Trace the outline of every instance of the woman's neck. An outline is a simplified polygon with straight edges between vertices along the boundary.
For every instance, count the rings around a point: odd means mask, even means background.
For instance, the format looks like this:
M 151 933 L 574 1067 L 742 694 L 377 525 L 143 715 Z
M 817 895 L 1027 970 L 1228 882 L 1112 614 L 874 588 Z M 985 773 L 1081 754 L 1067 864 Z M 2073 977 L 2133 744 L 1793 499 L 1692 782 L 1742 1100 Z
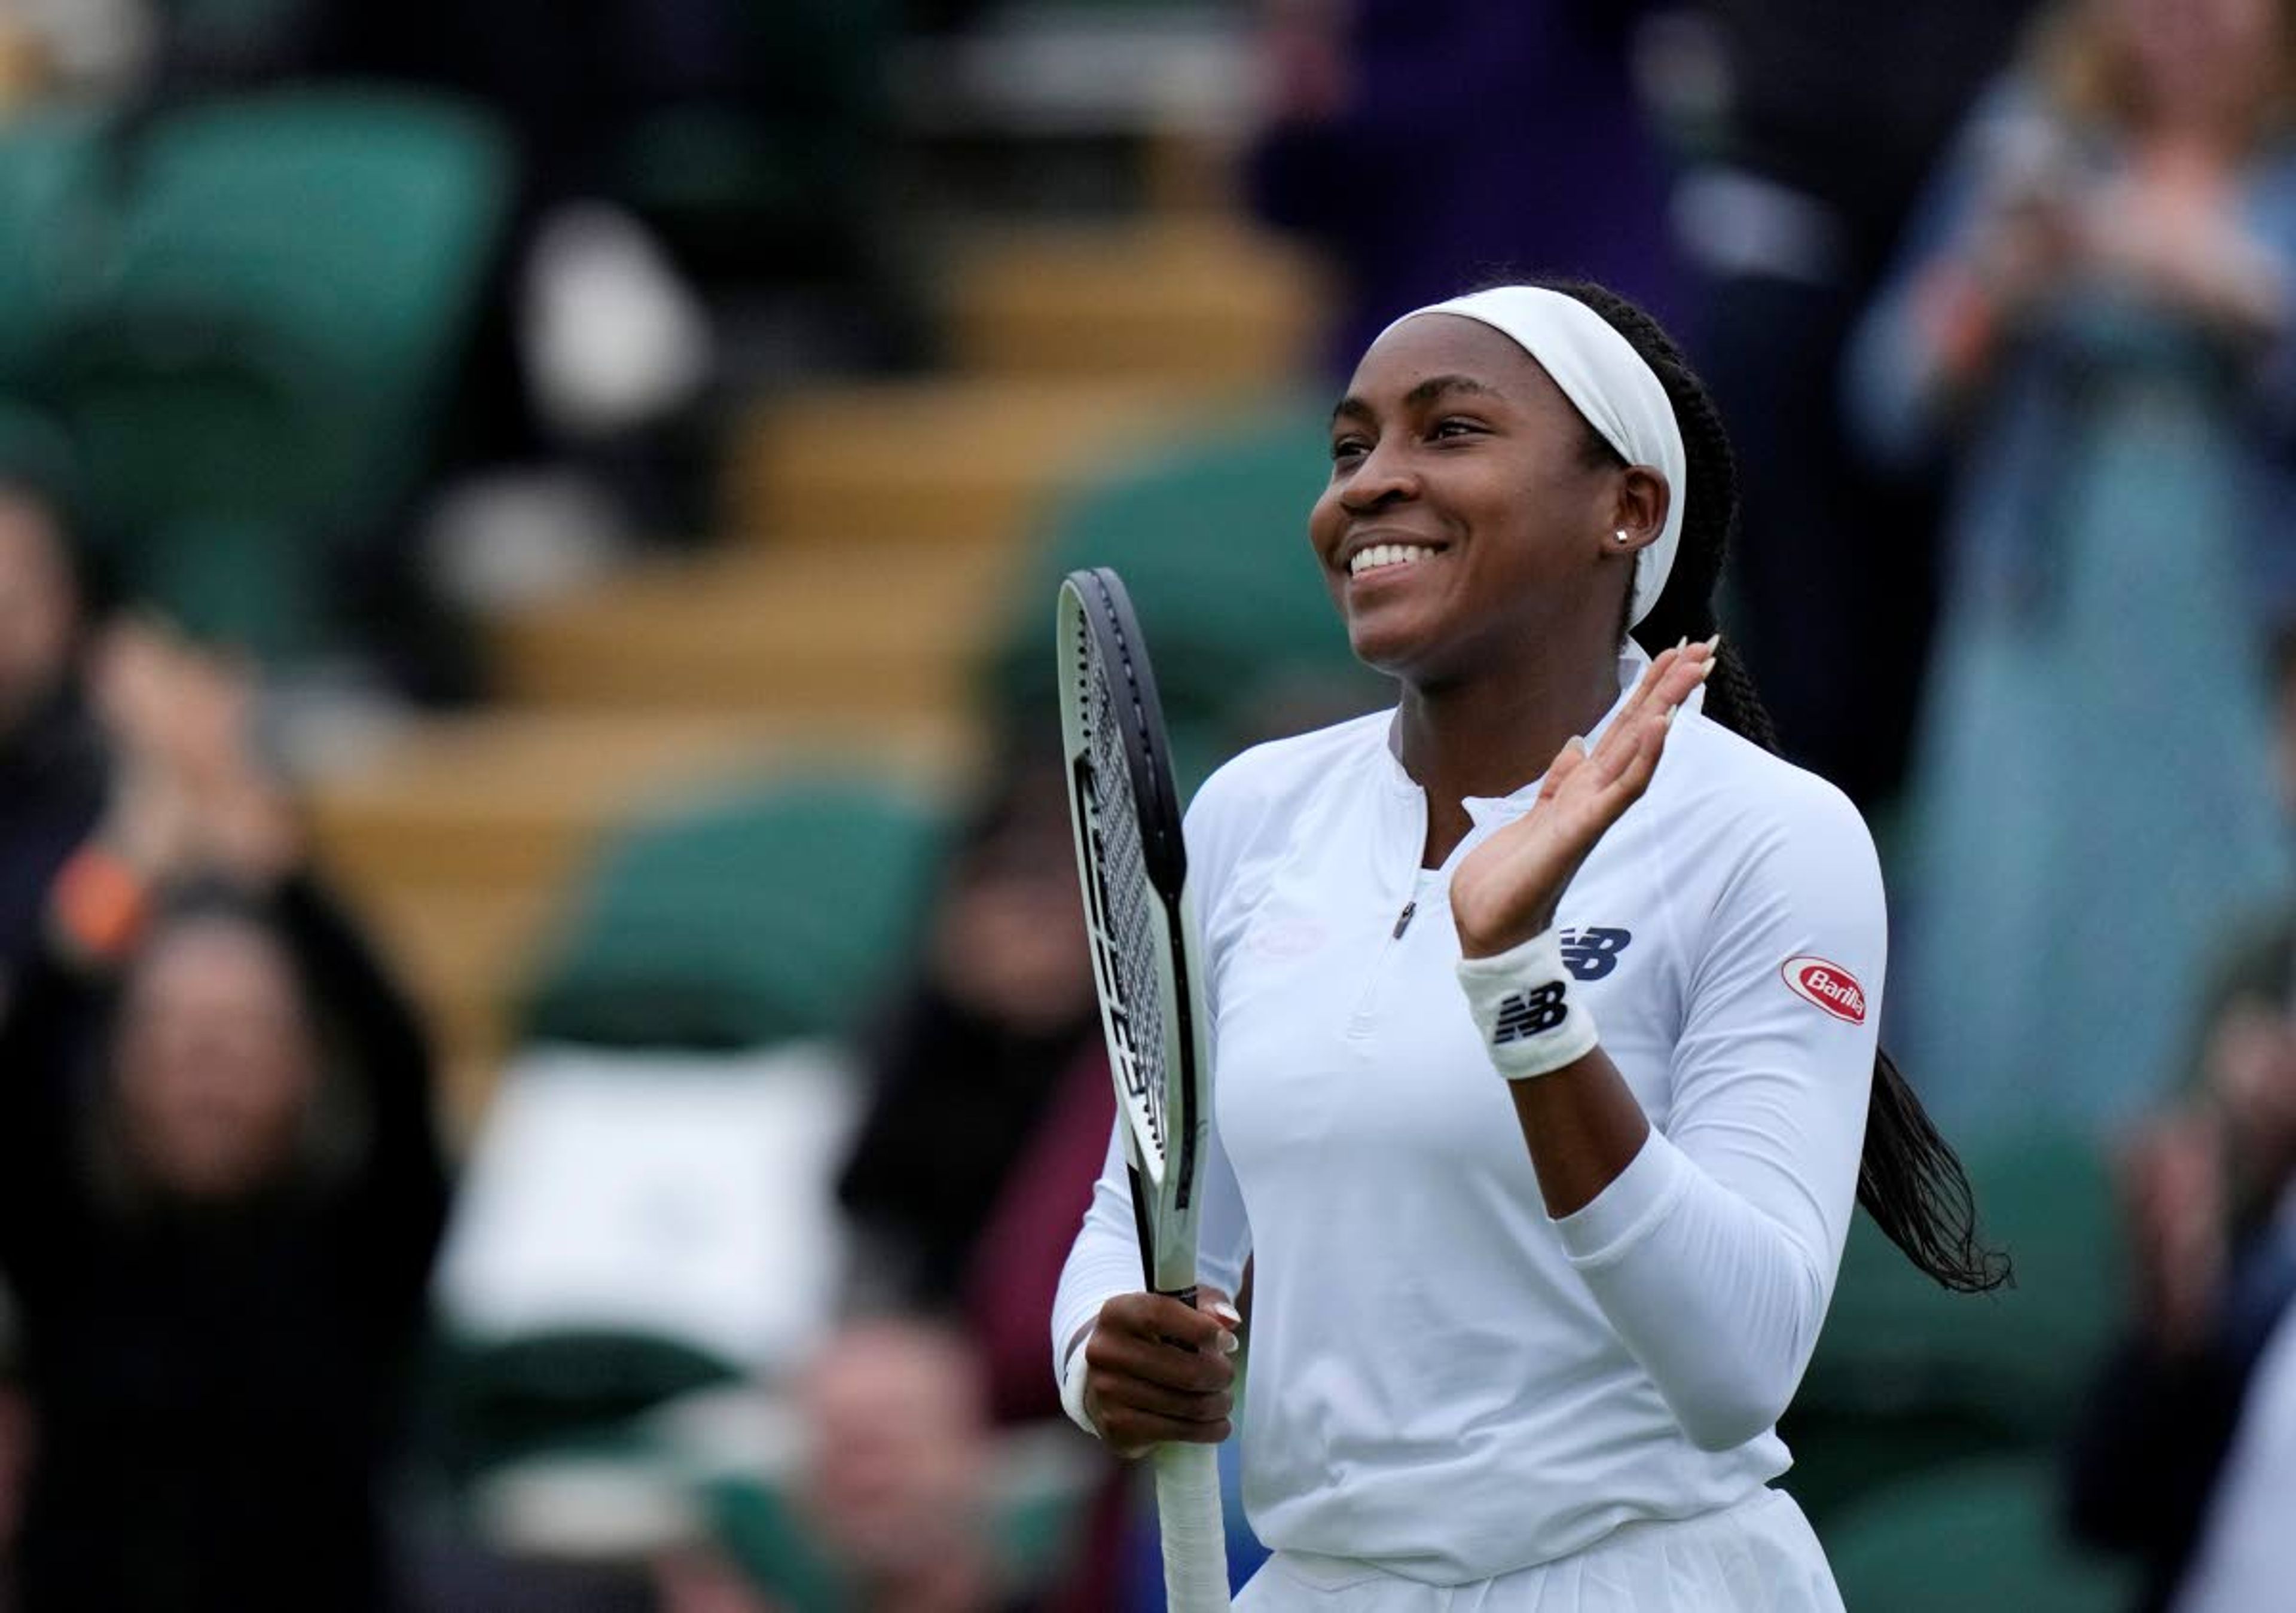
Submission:
M 1423 849 L 1423 866 L 1439 867 L 1472 828 L 1464 798 L 1505 797 L 1543 774 L 1564 743 L 1592 730 L 1620 697 L 1615 649 L 1603 655 L 1538 656 L 1524 664 L 1436 686 L 1406 683 L 1398 711 L 1398 733 L 1402 766 L 1427 796 L 1427 835 Z
M 2163 176 L 2223 178 L 2240 168 L 2256 142 L 2263 116 L 2261 98 L 2224 94 L 2138 107 L 2129 127 L 2130 144 L 2138 166 Z

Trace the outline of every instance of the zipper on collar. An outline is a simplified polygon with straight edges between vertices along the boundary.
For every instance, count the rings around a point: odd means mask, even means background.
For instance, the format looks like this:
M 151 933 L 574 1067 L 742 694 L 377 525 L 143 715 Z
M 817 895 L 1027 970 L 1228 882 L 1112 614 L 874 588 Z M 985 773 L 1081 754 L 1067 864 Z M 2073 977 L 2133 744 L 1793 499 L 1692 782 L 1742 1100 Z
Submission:
M 1414 894 L 1407 898 L 1377 947 L 1374 961 L 1364 977 L 1352 1010 L 1345 1024 L 1344 1036 L 1352 1042 L 1368 1038 L 1377 1022 L 1382 992 L 1388 976 L 1393 972 L 1396 959 L 1405 945 L 1405 938 L 1424 901 L 1423 881 L 1435 875 L 1423 870 L 1414 875 Z
M 1409 871 L 1403 883 L 1401 908 L 1380 941 L 1344 1023 L 1343 1035 L 1349 1042 L 1366 1039 L 1376 1021 L 1376 1008 L 1381 987 L 1420 905 L 1421 881 L 1426 876 L 1419 863 L 1424 844 L 1428 810 L 1424 792 L 1413 784 L 1389 796 L 1382 821 L 1380 862 L 1390 856 Z
M 1376 1008 L 1381 986 L 1390 970 L 1392 961 L 1416 907 L 1416 899 L 1408 901 L 1387 936 L 1381 941 L 1373 962 L 1365 977 L 1344 1030 L 1349 1040 L 1362 1040 L 1369 1036 L 1376 1021 Z

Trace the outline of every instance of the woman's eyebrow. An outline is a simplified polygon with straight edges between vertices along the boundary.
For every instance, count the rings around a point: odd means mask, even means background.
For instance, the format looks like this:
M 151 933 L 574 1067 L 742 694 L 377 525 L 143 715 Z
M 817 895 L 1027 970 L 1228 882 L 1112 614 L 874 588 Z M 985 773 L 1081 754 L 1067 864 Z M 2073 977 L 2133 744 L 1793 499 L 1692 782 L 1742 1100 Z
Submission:
M 1486 383 L 1463 374 L 1447 374 L 1429 378 L 1416 384 L 1402 399 L 1404 408 L 1418 408 L 1448 395 L 1462 394 L 1499 398 L 1505 395 Z M 1332 412 L 1333 422 L 1344 417 L 1369 422 L 1375 419 L 1375 411 L 1361 397 L 1352 395 L 1342 397 Z
M 1502 396 L 1496 389 L 1471 377 L 1460 374 L 1447 374 L 1430 378 L 1415 385 L 1403 400 L 1406 407 L 1417 407 L 1455 392 L 1497 398 Z

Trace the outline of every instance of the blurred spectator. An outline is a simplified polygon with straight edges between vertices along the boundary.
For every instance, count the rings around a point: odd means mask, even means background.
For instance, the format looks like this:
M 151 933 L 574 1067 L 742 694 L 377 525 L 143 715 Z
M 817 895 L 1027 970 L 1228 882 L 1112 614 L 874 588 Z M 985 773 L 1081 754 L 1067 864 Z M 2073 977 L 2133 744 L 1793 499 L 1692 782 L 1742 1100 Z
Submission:
M 94 827 L 105 798 L 105 770 L 99 737 L 80 700 L 72 667 L 79 646 L 81 599 L 58 506 L 33 486 L 0 479 L 0 1011 L 4 1011 L 12 979 L 37 946 L 47 890 L 58 869 Z
M 935 1322 L 881 1319 L 857 1323 L 829 1342 L 789 1385 L 789 1410 L 797 1420 L 763 1489 L 722 1491 L 716 1510 L 721 1545 L 684 1544 L 651 1565 L 660 1613 L 1015 1613 L 1048 1609 L 1039 1584 L 1047 1568 L 1029 1538 L 1042 1533 L 1046 1451 L 1004 1444 L 990 1426 L 977 1351 L 966 1339 Z M 1103 1613 L 1112 1604 L 1104 1598 L 1074 1606 Z
M 666 1554 L 651 1566 L 656 1613 L 782 1613 L 736 1566 L 715 1551 L 695 1546 Z
M 21 1593 L 27 1609 L 357 1609 L 383 1606 L 387 1586 L 377 1497 L 398 1371 L 419 1320 L 446 1188 L 429 1112 L 430 1063 L 418 1026 L 353 929 L 311 880 L 289 806 L 248 752 L 248 684 L 151 627 L 115 629 L 95 661 L 94 700 L 117 748 L 116 782 L 102 827 L 54 882 L 45 946 L 27 962 L 0 1043 L 0 1265 L 17 1296 L 38 1444 L 21 1551 Z
M 2275 635 L 2272 649 L 2273 677 L 2272 683 L 2273 766 L 2277 798 L 2284 815 L 2296 823 L 2296 620 L 2284 620 Z
M 954 851 L 916 978 L 873 1052 L 875 1093 L 838 1191 L 863 1240 L 857 1281 L 899 1308 L 946 1312 L 956 1304 L 977 1241 L 1004 1186 L 1098 1031 L 1097 1008 L 1077 888 L 1064 780 L 1054 757 L 1038 757 L 993 769 L 993 792 Z M 1087 1173 L 1076 1206 L 1079 1216 L 1093 1178 Z M 1094 1144 L 1095 1170 L 1104 1136 Z
M 1595 278 L 1671 321 L 1678 304 L 1664 215 L 1662 168 L 1627 71 L 1625 41 L 1639 7 L 1576 0 L 1456 0 L 1437 7 L 1406 0 L 1267 0 L 1264 38 L 1269 120 L 1248 161 L 1252 204 L 1265 218 L 1327 250 L 1345 278 L 1346 299 L 1328 351 L 1341 377 L 1389 321 L 1511 269 Z
M 2296 1493 L 2296 1307 L 2285 1306 L 2252 1372 L 2221 1476 L 2213 1488 L 2207 1522 L 2174 1605 L 2178 1613 L 2273 1613 L 2287 1602 L 2290 1586 L 2296 1584 L 2296 1533 L 2288 1528 L 2288 1499 Z M 2281 1243 L 2285 1258 L 2296 1262 L 2296 1200 L 2290 1201 L 2282 1211 Z
M 2027 0 L 1939 0 L 1910 8 L 1890 0 L 1709 0 L 1648 37 L 1637 51 L 1658 95 L 1707 149 L 1677 185 L 1672 212 L 1689 280 L 1690 330 L 1698 366 L 1730 422 L 1739 471 L 1742 529 L 1730 564 L 1742 643 L 1788 753 L 1870 806 L 1898 785 L 1923 668 L 1932 604 L 1935 503 L 1925 488 L 1874 476 L 1858 463 L 1840 422 L 1839 376 L 1842 348 L 1883 270 L 1931 162 L 2008 51 Z
M 823 1552 L 841 1568 L 852 1588 L 850 1605 L 863 1613 L 970 1613 L 1003 1605 L 988 1547 L 988 1422 L 977 1354 L 964 1339 L 924 1325 L 882 1321 L 847 1331 L 805 1373 L 798 1393 L 812 1437 L 799 1506 Z
M 14 1613 L 23 1605 L 16 1593 L 14 1566 L 20 1552 L 29 1475 L 37 1449 L 35 1416 L 12 1352 L 4 1383 L 0 1383 L 0 1609 Z
M 2265 0 L 2086 0 L 2048 16 L 2012 75 L 1974 113 L 1852 352 L 1851 402 L 1866 440 L 1903 465 L 1948 442 L 1953 446 L 1948 585 L 1911 798 L 1908 925 L 1890 995 L 1908 1058 L 1948 1127 L 2125 1119 L 2157 1093 L 2196 999 L 2196 970 L 2241 915 L 2274 897 L 2288 863 L 2269 777 L 2259 598 L 2296 558 L 2282 460 L 2296 375 L 2288 364 L 2290 272 L 2296 267 L 2296 148 L 2288 141 L 2293 46 L 2287 6 Z
M 990 769 L 991 791 L 953 854 L 917 978 L 876 1052 L 877 1089 L 839 1190 L 857 1233 L 855 1295 L 859 1306 L 950 1319 L 969 1343 L 989 1412 L 1003 1425 L 1061 1418 L 1046 1323 L 1067 1249 L 1104 1158 L 1114 1113 L 1078 895 L 1064 778 L 1055 756 L 1021 753 Z M 1083 1610 L 1108 1605 L 1124 1514 L 1124 1476 L 1111 1466 L 1076 1576 L 1049 1593 L 1046 1605 Z
M 2203 1538 L 2234 1562 L 2264 1543 L 2240 1538 L 2255 1527 L 2235 1492 L 2261 1476 L 2237 1476 L 2226 1458 L 2243 1444 L 2286 1450 L 2296 1437 L 2296 1405 L 2260 1378 L 2268 1351 L 2284 1355 L 2296 1290 L 2296 926 L 2285 924 L 2241 956 L 2203 1040 L 2198 1090 L 2185 1105 L 2147 1122 L 2121 1154 L 2120 1171 L 2135 1279 L 2135 1324 L 2092 1391 L 2069 1465 L 2075 1529 L 2092 1543 L 2140 1557 L 2145 1568 L 2144 1609 L 2269 1609 L 2284 1605 L 2284 1576 L 2263 1595 L 2228 1562 L 2208 1571 L 2205 1594 L 2184 1593 Z M 2284 1538 L 2288 1472 L 2281 1470 L 2272 1532 Z
M 0 116 L 50 91 L 109 94 L 125 89 L 147 70 L 152 47 L 153 18 L 147 0 L 7 0 L 0 5 Z

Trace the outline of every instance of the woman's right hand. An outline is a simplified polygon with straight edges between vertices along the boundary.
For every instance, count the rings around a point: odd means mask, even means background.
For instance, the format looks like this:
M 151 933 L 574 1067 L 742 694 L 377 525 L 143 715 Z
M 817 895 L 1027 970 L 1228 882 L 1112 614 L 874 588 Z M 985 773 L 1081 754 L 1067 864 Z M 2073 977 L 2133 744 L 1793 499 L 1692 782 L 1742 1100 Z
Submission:
M 1144 1293 L 1120 1296 L 1105 1302 L 1084 1348 L 1086 1373 L 1083 1402 L 1086 1412 L 1106 1443 L 1121 1456 L 1134 1457 L 1167 1440 L 1216 1445 L 1229 1437 L 1239 1315 L 1226 1294 L 1205 1286 L 1196 1309 L 1169 1297 Z

